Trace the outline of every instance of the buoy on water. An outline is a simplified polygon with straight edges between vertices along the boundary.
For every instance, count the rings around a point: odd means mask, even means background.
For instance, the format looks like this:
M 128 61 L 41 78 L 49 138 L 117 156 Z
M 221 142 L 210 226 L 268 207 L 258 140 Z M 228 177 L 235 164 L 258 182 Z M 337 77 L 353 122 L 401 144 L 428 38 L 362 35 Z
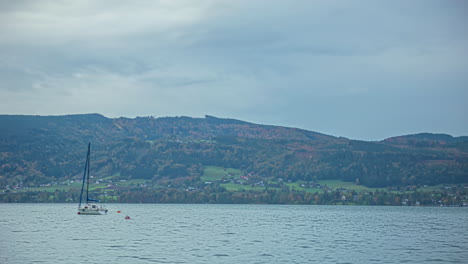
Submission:
M 117 213 L 121 213 L 121 211 L 117 211 Z
M 130 216 L 127 215 L 126 217 L 125 215 L 125 219 L 130 219 Z

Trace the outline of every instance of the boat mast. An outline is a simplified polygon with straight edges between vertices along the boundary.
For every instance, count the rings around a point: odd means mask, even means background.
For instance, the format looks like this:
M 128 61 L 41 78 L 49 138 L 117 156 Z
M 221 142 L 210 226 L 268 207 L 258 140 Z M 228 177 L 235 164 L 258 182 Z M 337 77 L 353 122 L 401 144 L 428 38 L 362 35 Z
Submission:
M 86 196 L 86 200 L 88 204 L 89 200 L 89 191 L 90 175 L 90 141 L 88 147 L 87 162 L 88 166 L 87 167 L 87 183 Z
M 89 170 L 90 152 L 90 143 L 89 141 L 87 155 L 85 165 L 83 177 L 82 183 L 82 187 L 80 195 L 79 208 L 81 207 L 83 193 L 86 177 L 87 173 L 88 175 L 88 184 L 87 189 L 90 187 L 89 186 Z M 88 190 L 87 190 L 86 197 L 86 202 L 88 202 Z

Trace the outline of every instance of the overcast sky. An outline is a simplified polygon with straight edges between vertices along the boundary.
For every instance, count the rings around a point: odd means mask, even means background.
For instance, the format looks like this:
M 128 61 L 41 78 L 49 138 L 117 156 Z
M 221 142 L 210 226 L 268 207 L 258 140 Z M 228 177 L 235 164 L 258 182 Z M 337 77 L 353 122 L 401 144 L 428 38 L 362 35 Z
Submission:
M 209 1 L 115 1 L 55 1 L 0 1 L 0 114 L 58 115 L 84 113 L 99 113 L 108 117 L 165 116 L 181 116 L 202 117 L 206 114 L 264 124 L 297 127 L 332 135 L 365 140 L 381 140 L 388 137 L 421 132 L 446 133 L 456 136 L 468 135 L 468 2 L 452 0 L 390 1 L 332 1 L 217 0 Z

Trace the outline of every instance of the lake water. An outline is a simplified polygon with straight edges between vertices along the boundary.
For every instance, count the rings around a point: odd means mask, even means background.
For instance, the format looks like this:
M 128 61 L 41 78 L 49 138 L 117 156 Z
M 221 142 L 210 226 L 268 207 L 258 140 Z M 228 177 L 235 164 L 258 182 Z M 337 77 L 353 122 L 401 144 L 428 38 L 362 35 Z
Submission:
M 109 214 L 102 216 L 81 216 L 76 214 L 77 204 L 0 204 L 0 263 L 222 263 L 468 263 L 468 208 L 398 207 L 317 206 L 251 205 L 179 205 L 157 204 L 108 204 Z M 130 220 L 123 219 L 127 215 L 131 216 Z

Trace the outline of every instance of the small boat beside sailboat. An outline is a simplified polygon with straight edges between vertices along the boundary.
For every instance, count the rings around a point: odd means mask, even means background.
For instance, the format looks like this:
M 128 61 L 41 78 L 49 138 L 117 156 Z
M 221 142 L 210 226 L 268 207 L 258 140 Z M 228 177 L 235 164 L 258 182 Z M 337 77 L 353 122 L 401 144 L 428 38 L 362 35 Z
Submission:
M 85 165 L 84 173 L 82 182 L 82 186 L 80 196 L 80 200 L 78 210 L 78 215 L 100 215 L 107 214 L 108 210 L 104 206 L 96 204 L 100 201 L 92 199 L 89 196 L 90 172 L 90 147 L 91 143 L 89 143 L 88 148 Z M 86 184 L 86 189 L 85 187 Z

